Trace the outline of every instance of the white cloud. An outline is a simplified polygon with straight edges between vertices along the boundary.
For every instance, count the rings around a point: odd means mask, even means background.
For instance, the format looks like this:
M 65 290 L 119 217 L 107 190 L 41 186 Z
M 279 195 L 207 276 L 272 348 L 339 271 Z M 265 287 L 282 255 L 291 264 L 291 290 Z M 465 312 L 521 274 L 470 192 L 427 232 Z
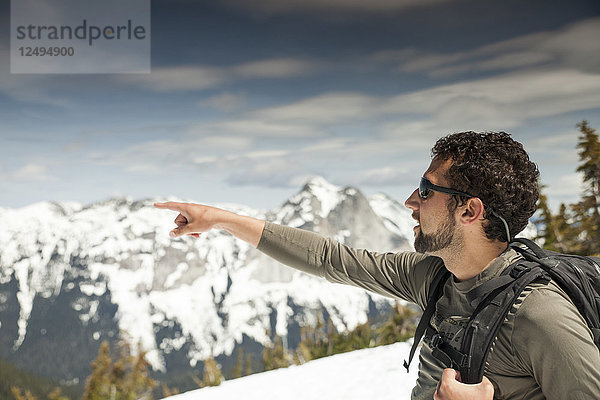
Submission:
M 238 119 L 218 123 L 210 125 L 210 128 L 224 132 L 228 132 L 232 134 L 238 134 L 249 135 L 253 137 L 313 137 L 325 135 L 326 131 L 313 125 L 308 122 L 286 123 L 281 123 L 267 120 L 255 119 Z M 203 125 L 199 131 L 203 131 L 207 128 Z
M 192 164 L 207 170 L 215 170 L 230 175 L 229 183 L 265 181 L 269 185 L 281 185 L 307 173 L 323 173 L 317 169 L 335 157 L 349 163 L 357 163 L 349 169 L 356 172 L 360 160 L 370 160 L 370 165 L 380 169 L 390 162 L 386 158 L 401 154 L 404 162 L 411 162 L 424 157 L 437 138 L 456 131 L 512 130 L 536 118 L 552 117 L 571 112 L 600 108 L 600 80 L 597 75 L 576 70 L 515 72 L 499 76 L 450 84 L 389 97 L 364 95 L 359 93 L 327 93 L 280 106 L 263 108 L 210 123 L 199 124 L 181 129 L 184 133 L 180 139 L 141 143 L 112 155 L 103 154 L 99 161 L 122 165 L 131 170 L 150 170 L 157 165 L 176 168 Z M 403 178 L 398 174 L 394 175 L 388 170 L 379 170 L 356 178 L 362 182 L 375 182 L 379 175 L 381 183 Z M 543 146 L 535 149 L 544 157 L 557 156 L 542 154 Z M 269 167 L 274 175 L 272 179 L 267 178 Z M 348 127 L 358 126 L 354 132 L 348 133 Z M 553 147 L 547 144 L 548 151 Z
M 477 67 L 482 70 L 498 70 L 519 68 L 533 66 L 551 61 L 555 58 L 550 54 L 537 51 L 517 51 L 504 54 L 498 56 L 494 56 L 486 60 L 477 63 Z
M 277 121 L 281 121 L 300 122 L 312 124 L 325 124 L 368 118 L 376 111 L 376 107 L 380 100 L 376 98 L 358 93 L 328 93 L 302 100 L 286 105 L 268 108 L 258 111 L 253 114 L 256 118 Z
M 376 62 L 393 62 L 398 63 L 398 71 L 412 73 L 425 73 L 434 77 L 447 77 L 479 71 L 498 71 L 519 69 L 551 65 L 555 68 L 565 68 L 596 73 L 600 67 L 600 41 L 594 39 L 600 36 L 600 18 L 593 18 L 577 22 L 555 31 L 540 32 L 498 42 L 467 51 L 450 53 L 437 53 L 424 51 L 412 48 L 382 51 L 372 55 L 372 60 Z
M 176 139 L 151 141 L 134 144 L 122 150 L 108 153 L 98 152 L 88 154 L 88 158 L 91 162 L 103 165 L 114 165 L 121 166 L 125 171 L 130 172 L 161 173 L 171 168 L 188 168 L 195 165 L 221 164 L 226 165 L 231 162 L 226 160 L 226 156 L 218 156 L 214 154 L 234 154 L 238 151 L 248 149 L 252 143 L 252 137 L 218 135 L 198 137 L 186 135 Z
M 579 201 L 584 189 L 583 176 L 579 173 L 573 173 L 559 176 L 549 183 L 545 183 L 546 187 L 542 191 L 548 196 L 549 205 L 555 212 L 558 210 L 560 203 L 570 204 Z
M 306 170 L 300 165 L 282 157 L 265 157 L 249 163 L 242 168 L 237 168 L 231 171 L 227 179 L 228 183 L 241 186 L 248 185 L 255 185 L 273 187 L 293 187 L 292 183 L 304 180 L 307 176 Z
M 48 168 L 44 165 L 33 163 L 29 163 L 13 172 L 10 177 L 14 180 L 33 181 L 46 181 L 53 180 L 56 179 L 48 174 Z
M 235 94 L 226 92 L 215 96 L 209 97 L 207 100 L 199 102 L 199 106 L 203 106 L 207 105 L 212 107 L 220 111 L 227 112 L 231 112 L 237 110 L 243 106 L 246 102 L 244 94 Z
M 159 165 L 156 164 L 146 163 L 141 162 L 143 163 L 139 163 L 127 166 L 124 169 L 125 172 L 134 173 L 157 173 L 163 170 L 162 169 Z
M 218 161 L 219 157 L 209 156 L 198 156 L 200 157 L 195 157 L 191 160 L 194 164 L 201 165 L 206 164 L 206 165 L 215 163 Z
M 380 112 L 388 114 L 409 115 L 414 114 L 413 122 L 420 122 L 425 126 L 427 121 L 435 121 L 434 129 L 441 129 L 442 133 L 455 130 L 506 130 L 517 126 L 530 119 L 558 115 L 568 112 L 600 108 L 600 80 L 598 75 L 572 70 L 556 71 L 518 72 L 495 77 L 446 85 L 397 96 L 388 100 Z
M 315 154 L 316 153 L 324 153 L 339 152 L 349 148 L 353 145 L 351 139 L 342 137 L 328 139 L 322 140 L 316 142 L 312 142 L 307 145 L 301 149 L 302 152 L 307 153 Z
M 47 89 L 50 79 L 48 75 L 34 74 L 12 74 L 7 70 L 0 70 L 0 92 L 17 101 L 24 102 L 43 104 L 61 108 L 69 108 L 73 106 L 74 102 L 58 96 Z M 9 60 L 9 53 L 3 53 L 0 49 L 0 60 Z M 5 61 L 0 64 L 10 64 Z
M 398 139 L 402 139 L 402 145 L 400 148 L 405 151 L 412 151 L 420 149 L 428 149 L 436 139 L 449 131 L 443 129 L 431 118 L 420 116 L 413 119 L 404 119 L 399 121 L 387 122 L 380 124 L 378 133 L 382 140 Z
M 220 171 L 233 184 L 263 184 L 267 186 L 286 186 L 313 173 L 324 173 L 320 169 L 334 158 L 343 159 L 357 184 L 386 184 L 407 180 L 402 171 L 393 168 L 392 156 L 401 155 L 401 164 L 414 164 L 424 156 L 437 138 L 456 131 L 515 130 L 533 120 L 600 108 L 600 79 L 597 68 L 600 51 L 593 52 L 599 45 L 588 39 L 598 28 L 598 18 L 569 26 L 559 31 L 534 34 L 455 54 L 428 54 L 413 49 L 376 54 L 379 62 L 405 60 L 404 68 L 408 71 L 423 70 L 432 74 L 475 70 L 501 70 L 503 74 L 472 80 L 465 80 L 392 96 L 378 96 L 356 92 L 328 92 L 284 104 L 228 115 L 219 121 L 198 124 L 182 128 L 183 135 L 181 139 L 138 144 L 107 158 L 110 162 L 126 166 L 131 170 L 149 170 L 155 165 L 179 167 L 191 164 L 205 171 Z M 190 87 L 205 88 L 236 80 L 270 77 L 298 76 L 318 67 L 317 63 L 288 59 L 272 59 L 227 67 L 217 71 L 209 68 L 163 69 L 144 83 L 155 90 L 186 90 Z M 547 158 L 563 157 L 566 152 L 552 152 L 552 145 L 571 148 L 565 136 L 552 139 L 545 138 L 528 145 Z M 202 103 L 227 111 L 236 109 L 244 100 L 242 95 L 223 93 Z M 359 161 L 369 160 L 370 169 L 360 173 Z M 576 63 L 586 51 L 592 51 L 587 60 Z M 189 84 L 196 77 L 198 82 Z
M 252 151 L 244 154 L 243 157 L 245 157 L 249 159 L 259 158 L 284 157 L 290 154 L 290 150 L 260 150 L 258 151 Z
M 120 75 L 115 78 L 120 82 L 133 84 L 148 89 L 165 92 L 172 91 L 178 91 L 201 90 L 217 86 L 227 80 L 229 76 L 225 71 L 218 68 L 198 66 L 183 66 L 179 67 L 173 67 L 153 68 L 150 74 L 142 74 Z
M 8 40 L 0 40 L 0 75 L 0 92 L 17 101 L 44 104 L 61 108 L 69 108 L 73 106 L 74 102 L 63 97 L 59 97 L 56 92 L 49 89 L 49 86 L 54 85 L 58 87 L 71 83 L 76 79 L 72 75 L 62 76 L 55 74 L 19 74 L 10 72 L 10 48 L 8 44 Z
M 530 149 L 532 158 L 551 159 L 554 165 L 560 165 L 558 164 L 573 166 L 577 164 L 579 160 L 578 152 L 576 148 L 578 140 L 578 132 L 573 130 L 566 133 L 560 132 L 548 132 L 540 137 L 526 138 L 522 141 L 526 149 Z
M 331 136 L 331 126 L 358 120 L 367 120 L 378 114 L 376 110 L 382 99 L 355 93 L 325 93 L 327 94 L 312 97 L 285 105 L 260 109 L 242 114 L 233 118 L 227 118 L 217 122 L 198 124 L 184 130 L 189 134 L 201 136 L 212 134 L 243 136 L 255 138 L 322 138 Z
M 278 59 L 273 59 L 254 61 L 235 66 L 230 69 L 231 76 L 236 77 L 249 79 L 264 78 L 282 78 L 300 76 L 306 75 L 320 66 L 320 63 L 313 61 L 288 58 L 282 58 Z
M 218 67 L 206 66 L 186 66 L 153 68 L 150 74 L 137 74 L 121 75 L 114 79 L 121 83 L 128 83 L 159 92 L 181 91 L 202 90 L 219 86 L 224 83 L 252 79 L 271 79 L 303 76 L 319 68 L 321 64 L 315 61 L 286 58 L 277 58 L 249 62 L 238 65 Z
M 600 80 L 599 75 L 575 70 L 540 70 L 536 71 L 515 72 L 493 77 L 444 85 L 390 97 L 378 97 L 355 93 L 328 93 L 304 99 L 285 105 L 267 108 L 247 113 L 244 119 L 234 119 L 218 123 L 221 130 L 260 136 L 270 135 L 295 136 L 322 136 L 336 132 L 336 125 L 350 124 L 356 121 L 378 125 L 377 131 L 384 137 L 400 135 L 413 136 L 420 140 L 454 131 L 471 130 L 507 130 L 518 126 L 531 119 L 540 118 L 578 111 L 600 108 Z M 338 128 L 339 135 L 345 133 Z
M 354 184 L 364 186 L 373 186 L 396 185 L 406 179 L 406 168 L 401 169 L 390 166 L 371 169 L 359 172 L 355 177 L 349 177 L 348 180 L 354 182 Z

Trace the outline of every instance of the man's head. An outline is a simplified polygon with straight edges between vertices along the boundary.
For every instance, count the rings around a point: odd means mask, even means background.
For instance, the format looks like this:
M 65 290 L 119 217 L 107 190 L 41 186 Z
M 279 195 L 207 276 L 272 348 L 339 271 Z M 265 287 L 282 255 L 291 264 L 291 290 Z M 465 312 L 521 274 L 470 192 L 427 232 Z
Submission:
M 480 199 L 484 206 L 484 216 L 486 220 L 483 226 L 486 237 L 491 240 L 507 241 L 506 229 L 503 222 L 494 213 L 504 218 L 513 237 L 524 229 L 536 209 L 536 205 L 539 195 L 538 182 L 539 172 L 536 165 L 530 160 L 522 145 L 511 138 L 509 134 L 502 132 L 493 132 L 477 133 L 472 131 L 451 134 L 438 140 L 432 149 L 432 158 L 447 167 L 442 169 L 442 175 L 447 186 Z M 448 197 L 448 210 L 453 211 L 464 205 L 469 197 L 454 195 Z
M 452 253 L 463 245 L 463 233 L 458 230 L 454 212 L 449 209 L 450 194 L 441 192 L 427 192 L 427 188 L 422 191 L 420 186 L 407 200 L 405 205 L 413 211 L 413 218 L 420 223 L 415 228 L 415 250 L 419 252 L 440 255 L 448 252 Z M 450 161 L 434 158 L 422 179 L 437 188 L 448 186 L 445 177 L 445 172 L 449 167 Z

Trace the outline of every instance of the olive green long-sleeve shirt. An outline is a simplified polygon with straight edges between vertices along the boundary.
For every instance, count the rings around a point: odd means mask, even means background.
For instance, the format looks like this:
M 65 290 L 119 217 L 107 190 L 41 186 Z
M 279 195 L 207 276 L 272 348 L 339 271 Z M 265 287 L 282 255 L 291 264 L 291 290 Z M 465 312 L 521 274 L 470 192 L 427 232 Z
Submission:
M 495 399 L 561 399 L 600 399 L 600 352 L 593 342 L 593 335 L 576 308 L 563 291 L 552 282 L 548 284 L 534 284 L 522 293 L 504 322 L 487 359 L 485 374 L 495 386 Z M 413 302 L 425 309 L 430 283 L 444 263 L 441 259 L 413 252 L 379 253 L 354 249 L 314 233 L 267 222 L 258 246 L 259 250 L 285 264 L 311 274 L 326 278 L 332 282 L 354 285 L 387 296 Z M 454 345 L 459 348 L 464 327 L 474 309 L 465 298 L 467 293 L 487 280 L 493 278 L 520 256 L 513 250 L 506 250 L 479 275 L 466 281 L 458 282 L 448 279 L 431 321 L 432 325 Z M 418 379 L 412 393 L 412 399 L 431 399 L 445 366 L 433 357 L 427 344 L 423 344 L 420 354 Z

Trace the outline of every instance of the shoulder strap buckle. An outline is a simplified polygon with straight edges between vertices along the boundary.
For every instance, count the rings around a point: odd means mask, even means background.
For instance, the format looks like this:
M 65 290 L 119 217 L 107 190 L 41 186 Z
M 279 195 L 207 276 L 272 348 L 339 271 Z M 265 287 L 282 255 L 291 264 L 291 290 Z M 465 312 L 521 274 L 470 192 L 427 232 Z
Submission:
M 531 270 L 531 268 L 525 265 L 519 263 L 511 267 L 510 276 L 515 279 L 519 278 L 523 275 Z
M 469 354 L 465 354 L 459 351 L 454 348 L 444 340 L 443 336 L 438 333 L 434 333 L 429 340 L 429 345 L 432 349 L 432 355 L 446 365 L 455 367 L 456 369 L 463 370 L 471 367 L 471 357 Z
M 429 346 L 432 348 L 437 348 L 443 343 L 443 339 L 441 335 L 438 334 L 440 333 L 436 333 L 434 334 L 433 334 L 429 341 Z
M 456 360 L 460 368 L 470 368 L 471 364 L 471 357 L 470 355 L 459 353 L 461 354 L 460 359 Z

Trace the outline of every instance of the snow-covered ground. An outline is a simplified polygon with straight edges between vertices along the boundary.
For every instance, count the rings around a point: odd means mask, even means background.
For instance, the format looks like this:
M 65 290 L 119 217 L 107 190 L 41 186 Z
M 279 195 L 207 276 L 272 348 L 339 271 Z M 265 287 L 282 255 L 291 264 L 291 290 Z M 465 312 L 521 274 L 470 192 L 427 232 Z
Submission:
M 418 363 L 415 358 L 408 374 L 402 365 L 409 353 L 411 342 L 404 342 L 390 345 L 344 353 L 312 361 L 305 364 L 256 374 L 228 381 L 217 387 L 211 387 L 190 391 L 167 399 L 170 400 L 223 400 L 234 399 L 255 400 L 275 399 L 298 400 L 342 399 L 347 400 L 360 399 L 397 400 L 410 399 L 410 394 L 417 377 Z

